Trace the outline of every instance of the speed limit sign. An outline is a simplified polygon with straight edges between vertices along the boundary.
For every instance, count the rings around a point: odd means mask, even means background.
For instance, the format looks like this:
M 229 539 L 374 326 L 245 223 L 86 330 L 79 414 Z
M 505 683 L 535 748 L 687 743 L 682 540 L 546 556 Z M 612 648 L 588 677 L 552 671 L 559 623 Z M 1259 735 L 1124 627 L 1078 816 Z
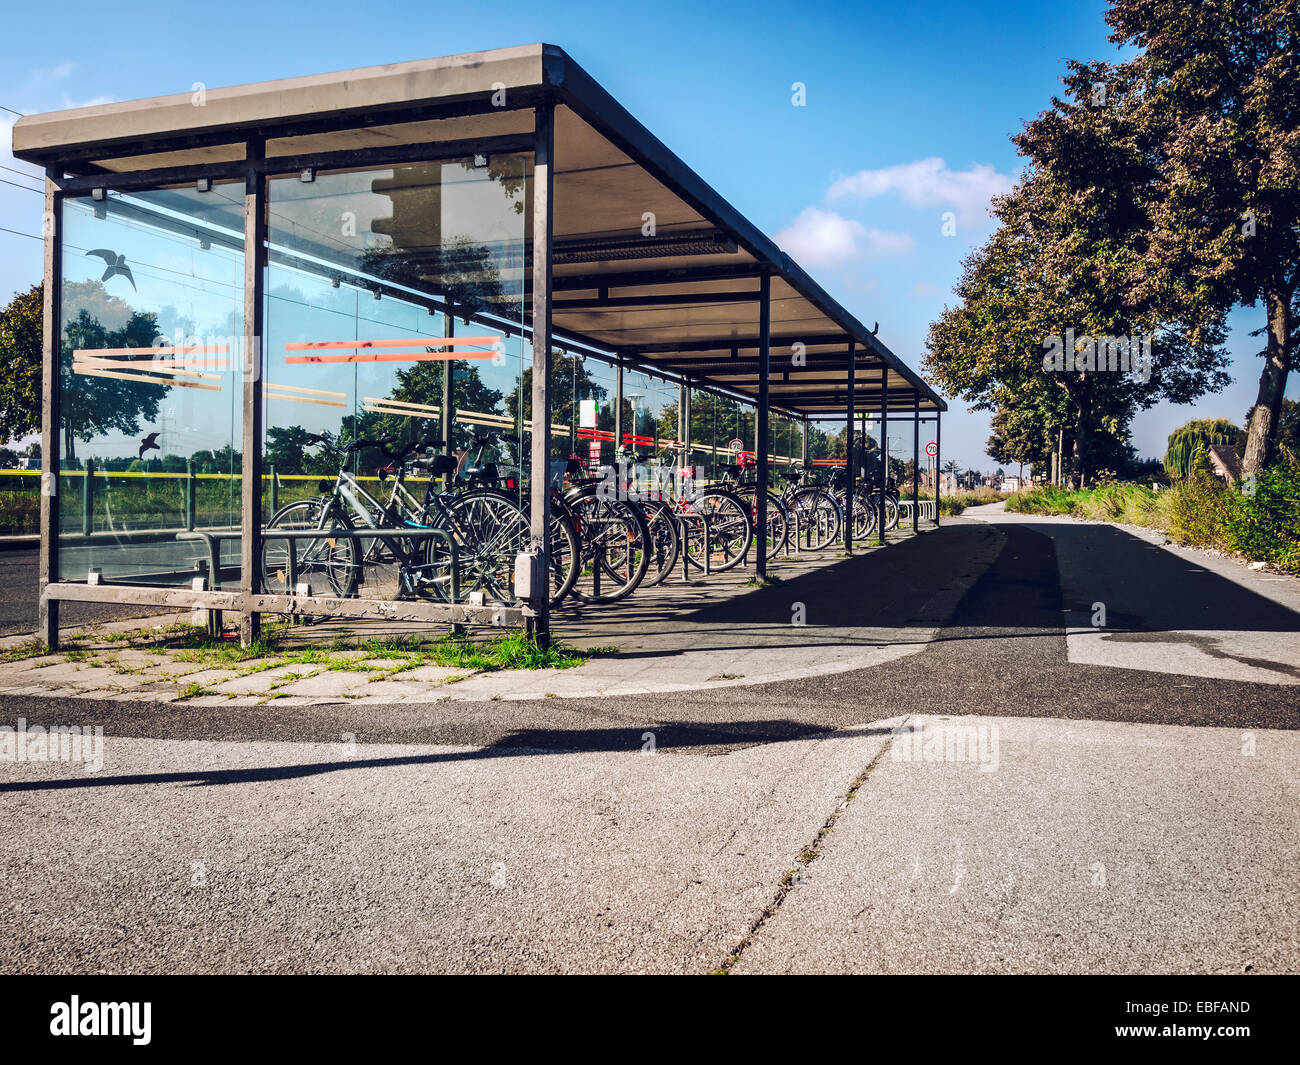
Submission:
M 934 440 L 925 444 L 925 454 L 929 457 L 935 457 L 938 453 L 938 444 Z

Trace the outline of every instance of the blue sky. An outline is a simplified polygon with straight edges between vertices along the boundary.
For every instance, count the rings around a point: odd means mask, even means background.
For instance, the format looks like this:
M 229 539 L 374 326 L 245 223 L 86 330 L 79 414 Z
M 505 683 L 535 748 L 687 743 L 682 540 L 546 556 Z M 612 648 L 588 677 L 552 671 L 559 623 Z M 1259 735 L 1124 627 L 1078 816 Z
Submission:
M 50 32 L 48 8 L 17 4 L 6 13 L 10 60 L 0 72 L 0 105 L 23 113 L 190 90 L 194 82 L 217 86 L 541 41 L 559 44 L 707 181 L 782 245 L 863 322 L 880 322 L 880 337 L 911 365 L 918 366 L 928 325 L 950 298 L 962 258 L 988 235 L 987 197 L 1013 181 L 1022 164 L 1008 137 L 1047 105 L 1069 58 L 1111 57 L 1101 3 L 768 3 L 543 4 L 496 0 L 490 5 L 384 2 L 281 5 L 232 1 L 218 5 L 135 3 L 125 19 L 119 7 L 73 1 L 60 6 L 59 22 L 75 32 Z M 1191 407 L 1162 406 L 1137 416 L 1133 440 L 1145 455 L 1162 455 L 1167 432 L 1193 416 L 1225 416 L 1239 422 L 1256 394 L 1259 340 L 1246 334 L 1262 322 L 1262 310 L 1245 309 L 1232 316 L 1233 386 Z M 970 467 L 993 468 L 984 451 L 988 419 L 956 404 L 944 427 L 944 454 Z M 0 300 L 40 278 L 40 242 L 0 230 Z M 31 234 L 40 232 L 40 198 L 0 182 L 0 227 Z M 0 166 L 33 171 L 8 157 L 8 112 L 0 112 Z M 792 106 L 792 85 L 806 85 L 806 107 Z M 942 235 L 943 214 L 957 215 L 956 235 Z M 34 187 L 39 184 L 2 169 L 0 179 Z M 1300 394 L 1295 375 L 1287 395 Z

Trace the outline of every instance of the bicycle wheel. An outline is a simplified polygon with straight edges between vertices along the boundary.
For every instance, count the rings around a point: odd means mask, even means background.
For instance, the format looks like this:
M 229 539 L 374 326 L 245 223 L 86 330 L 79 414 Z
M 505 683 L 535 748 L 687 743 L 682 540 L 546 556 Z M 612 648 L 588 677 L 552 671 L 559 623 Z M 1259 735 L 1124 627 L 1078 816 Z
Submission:
M 842 508 L 832 495 L 824 489 L 816 487 L 801 487 L 790 493 L 788 504 L 791 512 L 798 519 L 794 532 L 798 537 L 798 546 L 803 550 L 821 550 L 835 542 L 842 528 L 843 512 Z
M 571 591 L 578 577 L 581 558 L 581 545 L 571 516 L 552 509 L 549 526 L 549 563 L 552 593 L 550 603 L 552 607 L 557 607 Z
M 692 498 L 683 501 L 683 515 L 699 514 L 703 516 L 704 522 L 687 516 L 684 522 L 686 551 L 688 563 L 700 569 L 704 569 L 705 549 L 705 522 L 708 526 L 709 572 L 722 572 L 732 568 L 741 562 L 752 543 L 754 531 L 748 504 L 733 492 L 718 488 L 709 488 L 701 491 Z
M 456 536 L 459 559 L 459 590 L 462 601 L 472 592 L 483 592 L 485 602 L 513 605 L 518 601 L 514 591 L 514 567 L 516 557 L 529 546 L 529 519 L 508 495 L 495 489 L 481 488 L 467 491 L 454 497 L 446 504 L 449 522 Z M 431 537 L 426 548 L 426 563 L 434 566 L 436 579 L 430 591 L 444 598 L 450 595 L 450 581 L 442 579 L 438 570 L 447 570 L 449 563 L 446 545 Z
M 647 586 L 655 586 L 664 580 L 673 569 L 680 555 L 680 545 L 676 521 L 669 504 L 661 500 L 648 500 L 641 503 L 650 532 L 650 561 L 643 584 Z
M 891 495 L 886 495 L 886 518 L 885 529 L 890 532 L 897 527 L 900 519 L 900 508 L 896 499 Z
M 779 496 L 769 490 L 767 494 L 767 537 L 766 558 L 773 558 L 785 548 L 790 532 L 787 508 Z M 742 486 L 735 489 L 735 494 L 743 500 L 748 508 L 752 524 L 757 531 L 757 486 Z
M 318 534 L 291 541 L 277 538 L 263 540 L 260 561 L 262 589 L 269 594 L 295 594 L 297 589 L 290 584 L 290 551 L 292 546 L 296 583 L 311 586 L 312 593 L 348 597 L 357 595 L 359 576 L 357 545 L 354 539 L 329 536 L 331 529 L 353 531 L 352 522 L 326 499 L 313 498 L 292 503 L 278 509 L 267 522 L 266 529 L 280 531 L 299 531 Z
M 853 541 L 862 541 L 867 539 L 875 530 L 877 519 L 875 510 L 869 498 L 855 491 L 853 506 L 852 535 Z M 841 491 L 836 493 L 836 500 L 843 511 L 845 500 L 845 493 Z
M 565 501 L 570 510 L 581 544 L 581 561 L 571 594 L 586 603 L 609 603 L 625 598 L 641 584 L 649 566 L 651 536 L 646 518 L 639 507 L 626 500 L 602 499 L 594 486 L 566 496 Z

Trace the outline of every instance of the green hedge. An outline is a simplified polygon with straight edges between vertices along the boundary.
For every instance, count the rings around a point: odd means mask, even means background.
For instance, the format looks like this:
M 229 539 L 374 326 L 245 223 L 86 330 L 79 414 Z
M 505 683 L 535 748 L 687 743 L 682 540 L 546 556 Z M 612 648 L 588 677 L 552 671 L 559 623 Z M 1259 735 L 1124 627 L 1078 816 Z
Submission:
M 1256 562 L 1265 562 L 1287 572 L 1300 573 L 1300 467 L 1280 462 L 1255 478 L 1231 487 L 1212 474 L 1197 472 L 1161 492 L 1132 483 L 1112 483 L 1078 491 L 1049 486 L 1039 487 L 1011 497 L 1005 505 L 1009 511 L 1034 514 L 1063 515 L 1090 520 L 1118 522 L 1160 529 L 1177 543 L 1212 548 Z

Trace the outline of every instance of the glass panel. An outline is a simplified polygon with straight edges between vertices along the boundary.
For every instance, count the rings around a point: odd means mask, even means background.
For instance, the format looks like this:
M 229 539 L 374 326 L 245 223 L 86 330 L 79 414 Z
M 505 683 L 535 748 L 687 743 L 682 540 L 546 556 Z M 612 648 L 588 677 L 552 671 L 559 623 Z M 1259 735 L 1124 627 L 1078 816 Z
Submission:
M 208 553 L 201 543 L 176 539 L 188 530 L 227 531 L 238 527 L 242 433 L 243 185 L 223 182 L 205 193 L 184 189 L 67 198 L 63 205 L 61 315 L 61 414 L 59 431 L 60 579 L 81 581 L 96 570 L 104 579 L 151 584 L 185 584 L 207 571 Z M 221 584 L 238 581 L 238 544 L 233 540 L 223 546 Z
M 574 368 L 574 389 L 578 404 L 579 425 L 576 434 L 578 443 L 577 454 L 588 470 L 612 463 L 614 458 L 614 403 L 617 392 L 617 368 L 593 357 L 578 360 L 580 364 Z
M 737 450 L 754 451 L 755 426 L 754 409 L 734 399 L 721 397 L 699 389 L 693 389 L 691 418 L 692 428 L 692 463 L 698 467 L 703 467 L 706 478 L 715 479 L 721 476 L 722 466 L 735 463 Z M 732 441 L 739 441 L 742 448 L 732 449 Z
M 629 450 L 647 457 L 649 465 L 676 466 L 679 461 L 677 413 L 678 386 L 659 377 L 636 371 L 626 371 L 624 382 L 624 443 Z M 639 487 L 646 488 L 651 484 L 647 470 L 639 469 L 637 475 Z
M 433 520 L 433 511 L 424 510 L 426 477 L 404 484 L 412 499 L 398 496 L 388 469 L 402 445 L 419 442 L 443 452 L 447 433 L 466 470 L 494 472 L 518 505 L 528 497 L 518 458 L 526 456 L 530 349 L 519 337 L 523 321 L 526 158 L 502 155 L 478 166 L 473 159 L 324 173 L 305 183 L 299 175 L 271 179 L 265 402 L 267 476 L 263 515 L 273 525 L 291 520 L 285 507 L 332 490 L 342 468 L 355 480 L 353 498 L 339 502 L 354 525 L 391 524 L 397 515 L 424 525 Z M 397 593 L 404 578 L 400 559 L 387 568 L 362 566 L 366 587 L 346 591 L 381 598 Z M 374 445 L 344 456 L 338 445 L 360 440 L 383 441 L 388 453 Z M 451 375 L 452 411 L 444 421 L 444 381 Z

